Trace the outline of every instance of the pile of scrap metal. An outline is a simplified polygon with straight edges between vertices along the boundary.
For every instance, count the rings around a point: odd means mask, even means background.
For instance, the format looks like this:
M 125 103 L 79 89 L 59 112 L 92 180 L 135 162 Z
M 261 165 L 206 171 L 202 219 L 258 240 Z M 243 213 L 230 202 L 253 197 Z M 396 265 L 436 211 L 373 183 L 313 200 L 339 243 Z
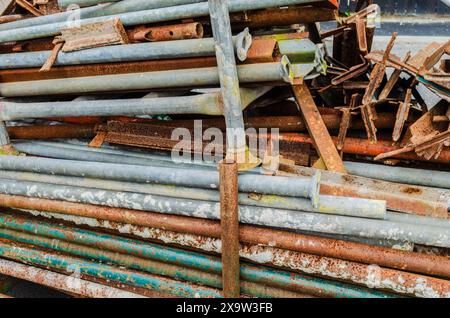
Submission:
M 352 297 L 450 297 L 450 200 L 449 147 L 448 61 L 449 45 L 432 45 L 402 60 L 391 54 L 395 35 L 385 52 L 371 52 L 374 30 L 370 21 L 377 7 L 364 5 L 353 15 L 342 17 L 337 13 L 338 1 L 306 0 L 111 0 L 103 5 L 104 0 L 6 1 L 0 26 L 0 141 L 3 149 L 0 159 L 0 275 L 37 283 L 76 297 Z M 188 156 L 197 160 L 174 161 L 170 153 L 181 140 L 173 138 L 175 130 L 181 128 L 193 136 L 207 134 L 210 127 L 224 132 L 236 142 L 218 143 L 214 155 L 224 161 L 210 163 L 202 155 L 212 142 L 195 139 Z M 442 96 L 442 102 L 432 108 L 425 104 L 416 88 L 420 82 Z M 322 32 L 318 23 L 338 20 L 338 29 Z M 327 52 L 326 39 L 334 36 L 333 56 Z M 249 143 L 253 136 L 260 142 L 256 146 Z M 279 141 L 279 153 L 272 147 Z M 385 70 L 394 68 L 389 78 Z

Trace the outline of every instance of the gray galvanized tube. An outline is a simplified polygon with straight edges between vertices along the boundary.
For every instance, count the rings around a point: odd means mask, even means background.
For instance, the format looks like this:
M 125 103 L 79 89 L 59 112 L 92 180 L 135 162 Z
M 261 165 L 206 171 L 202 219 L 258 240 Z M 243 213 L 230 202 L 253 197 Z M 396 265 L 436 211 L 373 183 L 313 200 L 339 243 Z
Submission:
M 223 109 L 227 130 L 227 155 L 242 154 L 241 160 L 245 158 L 246 146 L 246 139 L 239 87 L 239 81 L 234 53 L 231 29 L 231 25 L 228 8 L 228 0 L 208 0 L 212 29 L 215 41 L 216 53 L 222 95 Z
M 58 185 L 80 187 L 114 191 L 136 193 L 154 195 L 185 199 L 188 199 L 216 202 L 220 202 L 220 193 L 214 190 L 198 189 L 159 185 L 112 181 L 105 182 L 104 180 L 84 178 L 49 175 L 10 171 L 0 171 L 0 179 L 36 182 L 46 183 Z M 239 193 L 239 204 L 250 206 L 282 209 L 305 212 L 310 212 L 339 215 L 367 218 L 382 219 L 386 218 L 386 201 L 381 201 L 331 196 L 320 196 L 318 207 L 314 208 L 309 200 L 300 198 L 286 197 L 267 195 L 257 195 L 253 196 L 247 193 Z
M 450 189 L 450 173 L 442 171 L 437 171 L 417 169 L 397 167 L 392 167 L 373 164 L 369 164 L 352 162 L 345 162 L 345 165 L 349 173 L 355 175 L 370 178 L 406 184 L 425 186 Z
M 223 115 L 221 103 L 221 96 L 216 93 L 209 93 L 189 96 L 162 97 L 156 98 L 118 99 L 98 100 L 78 100 L 58 102 L 20 103 L 10 102 L 6 100 L 0 101 L 0 121 L 62 117 L 101 116 L 131 116 L 171 114 L 202 114 L 206 115 L 219 116 Z M 262 95 L 270 89 L 264 87 L 253 89 L 245 89 L 240 90 L 244 103 L 242 108 L 246 108 L 253 101 Z
M 75 12 L 71 11 L 64 12 L 48 15 L 2 24 L 0 26 L 0 31 L 30 27 L 61 22 L 71 21 L 81 19 L 85 19 L 97 17 L 102 17 L 129 12 L 162 8 L 167 7 L 181 5 L 204 2 L 206 0 L 128 0 L 124 0 L 117 3 L 96 6 L 94 7 L 83 8 Z
M 433 227 L 424 225 L 404 224 L 393 222 L 341 216 L 336 216 L 313 213 L 308 213 L 286 210 L 245 206 L 241 206 L 239 211 L 241 223 L 285 229 L 316 232 L 321 233 L 349 235 L 374 239 L 385 239 L 410 242 L 429 246 L 450 247 L 450 232 L 448 228 Z M 59 200 L 121 208 L 125 208 L 167 214 L 171 214 L 216 220 L 220 218 L 220 204 L 212 202 L 180 199 L 120 192 L 63 186 L 56 186 L 51 184 L 15 181 L 3 179 L 0 183 L 0 193 L 6 194 Z
M 75 6 L 84 7 L 91 6 L 103 3 L 114 2 L 118 2 L 122 0 L 58 0 L 58 6 L 61 8 L 68 8 L 66 7 L 77 5 Z
M 172 59 L 192 57 L 199 57 L 214 56 L 215 52 L 214 45 L 214 39 L 209 38 L 205 39 L 201 39 L 143 43 L 114 46 L 109 46 L 64 53 L 60 52 L 55 62 L 54 66 L 79 65 L 151 60 Z M 0 69 L 11 69 L 41 67 L 48 59 L 52 53 L 51 51 L 39 51 L 31 52 L 4 54 L 0 54 Z M 243 47 L 242 42 L 238 41 L 238 36 L 233 38 L 235 50 L 247 55 L 247 47 Z M 251 37 L 248 31 L 239 37 Z
M 103 179 L 132 182 L 152 183 L 211 189 L 218 189 L 220 180 L 217 171 L 193 170 L 159 167 L 125 165 L 50 159 L 9 156 L 0 156 L 0 169 L 9 170 L 62 175 Z M 244 192 L 309 198 L 313 201 L 313 205 L 317 206 L 320 187 L 320 173 L 311 178 L 293 177 L 275 177 L 252 174 L 241 174 L 239 178 L 239 191 Z
M 0 83 L 0 95 L 4 97 L 32 96 L 45 95 L 72 94 L 80 94 L 111 91 L 146 90 L 160 88 L 194 87 L 203 86 L 214 86 L 219 84 L 219 75 L 217 67 L 209 67 L 207 68 L 190 69 L 111 75 L 58 79 L 5 83 Z M 238 66 L 238 72 L 240 83 L 271 82 L 292 82 L 292 77 L 290 70 L 290 64 L 287 57 L 283 57 L 282 61 L 274 63 L 252 64 Z
M 30 155 L 59 159 L 74 160 L 109 163 L 119 164 L 148 166 L 159 167 L 174 167 L 188 169 L 206 169 L 210 170 L 215 168 L 212 166 L 207 166 L 198 164 L 182 163 L 174 162 L 166 159 L 161 156 L 135 157 L 131 156 L 126 156 L 118 154 L 95 151 L 100 149 L 84 147 L 88 149 L 65 148 L 51 145 L 42 145 L 38 143 L 18 142 L 13 143 L 15 149 L 20 152 Z
M 208 2 L 197 3 L 142 11 L 117 14 L 116 17 L 120 19 L 124 26 L 129 26 L 153 23 L 176 20 L 180 20 L 209 15 Z M 68 27 L 68 22 L 57 22 L 57 23 L 33 26 L 10 30 L 0 31 L 0 42 L 8 42 L 32 39 L 47 37 L 59 34 L 62 29 Z M 319 2 L 317 0 L 248 0 L 244 1 L 240 0 L 230 0 L 229 7 L 230 12 L 238 12 L 250 10 L 265 9 L 263 8 Z M 100 22 L 114 18 L 106 16 L 86 19 L 79 21 L 83 24 Z

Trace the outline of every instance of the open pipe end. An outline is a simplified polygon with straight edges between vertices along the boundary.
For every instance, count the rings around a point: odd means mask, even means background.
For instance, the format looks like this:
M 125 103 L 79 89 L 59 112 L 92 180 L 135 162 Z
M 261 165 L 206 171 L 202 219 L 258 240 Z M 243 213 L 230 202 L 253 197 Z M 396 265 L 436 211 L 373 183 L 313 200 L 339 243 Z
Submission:
M 282 77 L 285 82 L 292 84 L 294 83 L 294 77 L 295 79 L 294 73 L 291 62 L 290 61 L 288 57 L 284 55 L 281 59 Z
M 237 56 L 240 61 L 243 62 L 247 59 L 248 55 L 248 51 L 249 51 L 253 43 L 252 37 L 249 31 L 249 28 L 246 28 L 245 30 L 237 35 L 237 42 L 236 46 L 237 50 Z

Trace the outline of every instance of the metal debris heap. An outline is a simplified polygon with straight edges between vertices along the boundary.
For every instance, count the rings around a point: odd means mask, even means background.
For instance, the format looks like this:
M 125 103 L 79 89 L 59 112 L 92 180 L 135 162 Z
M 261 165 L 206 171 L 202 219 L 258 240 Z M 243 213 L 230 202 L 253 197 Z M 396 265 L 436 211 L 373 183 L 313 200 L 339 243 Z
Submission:
M 358 1 L 358 12 L 346 16 L 339 14 L 337 0 L 108 0 L 18 0 L 2 2 L 0 9 L 0 275 L 0 298 L 7 296 L 11 278 L 34 282 L 73 296 L 98 297 L 278 297 L 290 298 L 335 297 L 343 298 L 450 297 L 450 147 L 449 67 L 450 43 L 435 43 L 401 58 L 391 53 L 398 34 L 394 34 L 385 51 L 372 51 L 375 28 L 373 18 L 380 8 L 369 1 Z M 179 129 L 191 136 L 207 136 L 212 130 L 224 134 L 223 140 L 197 139 L 183 142 L 189 160 L 175 161 L 171 153 L 181 142 L 174 136 Z M 429 105 L 419 92 L 419 85 L 430 89 L 442 99 L 437 105 Z M 319 22 L 337 22 L 336 29 L 322 31 Z M 76 284 L 69 284 L 74 272 L 80 273 Z M 215 159 L 205 158 L 208 148 Z

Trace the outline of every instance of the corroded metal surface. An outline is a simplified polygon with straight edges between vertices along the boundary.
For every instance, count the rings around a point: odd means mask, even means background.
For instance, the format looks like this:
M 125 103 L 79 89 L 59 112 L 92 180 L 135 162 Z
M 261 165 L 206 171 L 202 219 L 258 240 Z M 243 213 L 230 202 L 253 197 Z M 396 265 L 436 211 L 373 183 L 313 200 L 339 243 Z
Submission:
M 241 225 L 239 229 L 240 241 L 251 244 L 277 247 L 283 249 L 336 258 L 368 264 L 377 264 L 381 266 L 450 278 L 450 260 L 444 257 L 407 252 L 398 250 L 318 237 L 264 228 Z M 177 235 L 170 236 L 167 231 L 210 237 L 217 239 L 221 237 L 221 231 L 220 224 L 216 221 L 197 219 L 182 216 L 166 215 L 162 217 L 159 213 L 143 212 L 132 210 L 120 209 L 49 200 L 0 195 L 0 205 L 21 209 L 44 211 L 94 219 L 98 219 L 98 222 L 106 224 L 120 223 L 133 225 L 137 227 L 153 228 L 152 232 L 141 230 L 142 237 L 157 239 L 162 237 L 161 233 L 166 232 L 165 236 L 175 240 Z
M 83 280 L 34 267 L 18 263 L 0 259 L 0 272 L 1 274 L 17 278 L 63 291 L 87 297 L 96 298 L 143 298 L 140 295 L 133 293 Z

